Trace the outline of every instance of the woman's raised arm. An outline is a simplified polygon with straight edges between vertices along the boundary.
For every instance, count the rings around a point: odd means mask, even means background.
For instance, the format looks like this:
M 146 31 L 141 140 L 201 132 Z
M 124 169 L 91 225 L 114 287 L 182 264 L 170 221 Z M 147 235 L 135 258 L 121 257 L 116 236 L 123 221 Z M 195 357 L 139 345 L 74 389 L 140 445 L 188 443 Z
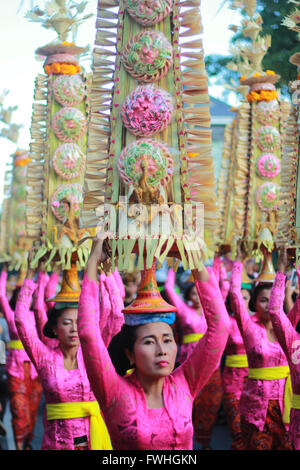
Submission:
M 219 287 L 218 283 L 211 268 L 206 268 L 204 272 L 193 271 L 196 286 L 207 322 L 207 330 L 204 336 L 198 341 L 197 345 L 189 357 L 178 369 L 178 371 L 182 370 L 189 385 L 192 394 L 195 396 L 207 382 L 220 363 L 221 358 L 226 345 L 230 328 L 230 323 L 228 314 Z M 178 372 L 175 369 L 175 376 Z
M 112 404 L 113 400 L 117 400 L 122 391 L 120 383 L 122 379 L 116 372 L 102 338 L 99 326 L 99 286 L 97 277 L 98 265 L 105 260 L 105 256 L 102 252 L 102 240 L 94 240 L 89 259 L 87 263 L 82 285 L 78 308 L 78 330 L 86 369 L 93 391 L 102 409 L 108 408 Z

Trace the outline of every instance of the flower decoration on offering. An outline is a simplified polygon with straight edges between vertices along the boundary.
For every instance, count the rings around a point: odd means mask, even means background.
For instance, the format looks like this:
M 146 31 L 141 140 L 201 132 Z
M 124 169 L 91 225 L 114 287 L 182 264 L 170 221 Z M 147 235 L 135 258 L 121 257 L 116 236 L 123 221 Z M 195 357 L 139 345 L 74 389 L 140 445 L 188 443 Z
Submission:
M 120 176 L 125 184 L 141 185 L 142 181 L 149 188 L 156 188 L 160 186 L 166 187 L 170 180 L 173 172 L 173 160 L 167 147 L 156 140 L 144 139 L 143 140 L 139 140 L 129 145 L 121 152 L 118 163 L 118 168 Z
M 86 131 L 87 123 L 86 119 L 82 112 L 79 109 L 70 107 L 64 107 L 55 113 L 52 119 L 52 126 L 55 133 L 59 140 L 66 142 L 70 142 L 77 141 L 84 133 Z
M 82 186 L 78 183 L 73 183 L 71 184 L 63 184 L 58 186 L 53 194 L 51 198 L 51 208 L 53 213 L 58 220 L 63 223 L 68 219 L 68 212 L 69 206 L 64 202 L 60 202 L 63 200 L 67 200 L 71 204 L 73 209 L 76 216 L 79 217 L 82 200 Z
M 170 13 L 172 5 L 172 0 L 125 0 L 126 8 L 131 17 L 133 17 L 136 21 L 144 26 L 152 25 L 160 22 Z
M 257 190 L 256 197 L 256 201 L 259 207 L 263 211 L 273 211 L 278 209 L 279 203 L 280 189 L 278 185 L 272 182 L 266 182 L 260 186 Z
M 46 65 L 44 68 L 47 75 L 72 75 L 77 74 L 81 72 L 81 67 L 78 65 L 69 64 L 65 63 L 53 63 L 50 65 Z
M 260 89 L 262 90 L 253 91 L 255 90 L 251 91 L 250 92 L 247 96 L 247 100 L 250 102 L 258 101 L 262 101 L 266 102 L 276 100 L 278 97 L 276 89 L 274 90 Z
M 266 125 L 270 125 L 274 124 L 279 121 L 278 120 L 280 116 L 280 109 L 279 104 L 277 100 L 274 100 L 271 102 L 262 101 L 258 103 L 255 110 L 256 116 L 256 118 L 261 124 Z
M 262 126 L 257 130 L 255 138 L 256 143 L 260 150 L 272 152 L 276 150 L 280 147 L 281 139 L 279 131 L 274 127 L 272 126 Z
M 131 76 L 143 82 L 153 82 L 161 78 L 166 75 L 172 64 L 173 60 L 173 51 L 171 45 L 164 35 L 164 34 L 158 31 L 142 31 L 142 32 L 132 37 L 128 42 L 124 48 L 121 55 L 121 59 L 125 68 Z
M 56 78 L 53 84 L 53 90 L 54 96 L 57 102 L 64 106 L 74 106 L 80 103 L 84 99 L 85 93 L 85 88 L 84 83 L 82 79 L 79 75 L 74 75 L 72 76 L 69 75 L 65 76 L 61 76 Z
M 39 49 L 38 51 L 45 54 L 49 54 L 46 59 L 44 65 L 44 70 L 47 75 L 72 75 L 77 74 L 81 72 L 81 68 L 78 62 L 76 57 L 72 54 L 65 51 L 69 49 L 65 47 L 62 50 L 58 45 L 57 47 L 58 53 L 50 53 L 54 51 L 46 47 Z
M 58 147 L 55 152 L 52 160 L 52 164 L 54 169 L 56 173 L 64 179 L 68 180 L 72 179 L 77 178 L 82 174 L 85 166 L 86 157 L 77 144 L 73 143 L 65 143 Z
M 124 125 L 133 135 L 149 137 L 163 131 L 170 123 L 174 109 L 171 95 L 163 90 L 150 85 L 146 86 L 139 86 L 127 97 L 121 108 L 121 116 Z
M 270 153 L 268 153 L 261 155 L 257 160 L 257 172 L 259 177 L 266 179 L 271 179 L 276 177 L 280 172 L 281 166 L 279 158 L 278 158 L 274 155 Z

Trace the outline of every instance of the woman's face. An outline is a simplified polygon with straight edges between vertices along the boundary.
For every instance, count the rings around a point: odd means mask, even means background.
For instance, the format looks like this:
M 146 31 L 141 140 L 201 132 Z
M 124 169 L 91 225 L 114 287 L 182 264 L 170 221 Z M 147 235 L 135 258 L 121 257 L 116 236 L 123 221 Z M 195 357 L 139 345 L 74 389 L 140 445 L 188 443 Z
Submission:
M 262 289 L 259 293 L 257 297 L 255 305 L 256 309 L 256 311 L 260 319 L 266 321 L 270 319 L 270 317 L 268 311 L 268 306 L 271 290 L 269 289 Z
M 77 328 L 77 319 L 78 313 L 77 309 L 73 308 L 69 308 L 63 310 L 61 315 L 57 318 L 57 325 L 53 329 L 54 333 L 56 334 L 59 341 L 61 343 L 67 348 L 71 348 L 79 345 L 79 340 Z
M 137 283 L 133 282 L 128 282 L 125 286 L 126 298 L 132 299 L 130 298 L 134 297 L 137 292 L 138 287 Z
M 244 300 L 246 308 L 248 309 L 249 308 L 250 294 L 249 290 L 245 289 L 242 289 L 242 296 Z
M 189 300 L 192 304 L 194 308 L 197 308 L 201 306 L 201 305 L 199 297 L 197 290 L 195 286 L 193 286 L 190 291 L 189 298 Z
M 138 372 L 144 376 L 155 379 L 169 375 L 174 369 L 177 352 L 177 345 L 175 341 L 172 329 L 166 322 L 155 322 L 142 325 L 137 328 L 137 338 L 134 345 L 133 352 L 127 351 L 128 357 L 131 363 L 134 363 Z

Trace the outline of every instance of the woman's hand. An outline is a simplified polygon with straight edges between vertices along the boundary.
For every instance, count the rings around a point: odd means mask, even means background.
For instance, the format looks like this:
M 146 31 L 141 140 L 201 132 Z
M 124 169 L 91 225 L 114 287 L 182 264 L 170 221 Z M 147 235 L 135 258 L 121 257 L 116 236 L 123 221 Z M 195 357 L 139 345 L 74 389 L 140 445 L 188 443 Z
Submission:
M 7 272 L 8 272 L 8 263 L 6 262 L 4 262 L 2 266 L 2 271 Z
M 287 249 L 285 245 L 281 245 L 279 248 L 279 255 L 277 265 L 277 272 L 280 272 L 285 274 L 288 264 L 288 262 Z
M 28 261 L 27 259 L 28 265 L 27 270 L 26 279 L 33 279 L 35 273 L 35 269 L 31 268 L 31 264 L 37 251 L 37 248 L 34 241 L 33 243 L 29 250 L 28 255 Z
M 43 258 L 39 260 L 38 267 L 38 271 L 41 272 L 46 272 L 46 270 L 45 266 L 46 260 Z
M 110 256 L 110 253 L 108 244 L 107 239 L 95 238 L 92 243 L 92 247 L 88 261 L 86 270 L 89 278 L 96 281 L 97 279 L 98 266 L 102 263 L 106 262 Z
M 246 254 L 242 240 L 238 240 L 237 245 L 237 250 L 236 261 L 240 262 L 244 262 L 244 261 L 246 258 Z
M 205 281 L 205 282 L 209 280 L 210 278 L 210 276 L 205 266 L 203 266 L 203 268 L 201 271 L 196 269 L 192 270 L 192 274 L 193 274 L 194 281 L 198 281 L 200 282 Z

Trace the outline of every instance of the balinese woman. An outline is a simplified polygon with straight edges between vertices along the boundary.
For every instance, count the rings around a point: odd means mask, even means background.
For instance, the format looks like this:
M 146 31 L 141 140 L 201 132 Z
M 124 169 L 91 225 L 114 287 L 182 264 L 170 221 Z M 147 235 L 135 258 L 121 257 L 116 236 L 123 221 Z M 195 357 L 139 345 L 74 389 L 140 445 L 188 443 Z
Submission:
M 45 396 L 46 404 L 44 419 L 44 432 L 42 444 L 42 450 L 68 450 L 107 449 L 111 448 L 110 440 L 96 400 L 90 386 L 84 363 L 78 336 L 77 325 L 78 291 L 74 291 L 73 298 L 66 302 L 55 302 L 54 306 L 48 313 L 48 320 L 43 329 L 43 334 L 52 339 L 56 339 L 57 343 L 50 346 L 42 342 L 37 332 L 34 315 L 29 309 L 33 294 L 37 286 L 33 279 L 34 271 L 29 268 L 23 285 L 18 297 L 15 314 L 15 319 L 18 332 L 27 353 L 39 374 Z M 95 300 L 99 305 L 99 297 Z
M 245 257 L 239 242 L 237 252 L 237 258 L 233 265 L 230 296 L 231 305 L 243 339 L 248 361 L 248 378 L 244 386 L 240 399 L 241 428 L 243 437 L 245 441 L 247 450 L 291 450 L 288 440 L 288 419 L 284 413 L 287 409 L 287 402 L 284 400 L 289 369 L 286 357 L 276 337 L 268 310 L 268 305 L 272 283 L 256 285 L 250 300 L 250 309 L 258 314 L 255 322 L 250 316 L 241 293 L 241 287 L 242 263 Z
M 170 302 L 177 308 L 177 320 L 182 332 L 182 342 L 178 359 L 179 364 L 184 362 L 190 355 L 196 346 L 198 341 L 205 333 L 207 329 L 206 320 L 195 283 L 190 283 L 186 286 L 183 300 L 175 290 L 175 272 L 170 268 L 165 285 L 165 290 Z M 201 445 L 203 450 L 207 450 L 211 449 L 211 440 L 214 425 L 217 419 L 219 410 L 221 406 L 223 392 L 222 389 L 221 367 L 217 367 L 206 384 L 194 400 L 193 415 L 194 439 Z M 219 272 L 220 266 L 220 259 L 214 260 L 214 274 L 218 282 L 221 274 Z
M 20 287 L 16 287 L 9 303 L 6 293 L 7 271 L 7 266 L 4 264 L 0 277 L 0 301 L 2 310 L 6 319 L 9 331 L 10 340 L 6 364 L 7 378 L 7 384 L 9 395 L 10 408 L 12 417 L 12 427 L 14 436 L 15 444 L 17 450 L 30 450 L 32 441 L 34 436 L 34 429 L 37 417 L 39 404 L 41 399 L 42 389 L 35 367 L 25 350 L 19 336 L 15 322 L 15 306 L 16 300 Z M 30 310 L 31 302 L 28 305 L 28 311 Z
M 271 291 L 269 303 L 269 312 L 274 330 L 277 338 L 285 354 L 289 364 L 290 369 L 292 389 L 293 393 L 291 407 L 289 433 L 290 442 L 295 450 L 300 450 L 300 364 L 299 354 L 300 334 L 295 330 L 295 325 L 299 319 L 298 311 L 294 311 L 297 317 L 293 318 L 285 314 L 283 308 L 284 300 L 286 272 L 288 265 L 286 247 L 281 247 L 278 261 L 276 277 Z M 299 307 L 299 296 L 296 303 Z M 298 277 L 299 279 L 299 270 L 297 270 Z
M 155 283 L 155 277 L 149 282 L 148 275 L 153 275 L 153 270 L 144 272 L 137 297 L 133 303 L 124 310 L 125 323 L 120 334 L 125 342 L 125 352 L 129 363 L 135 371 L 123 377 L 117 373 L 99 331 L 95 326 L 99 323 L 99 309 L 96 301 L 99 295 L 97 275 L 98 265 L 106 259 L 106 252 L 102 248 L 103 240 L 95 240 L 86 268 L 80 297 L 78 315 L 78 330 L 89 380 L 102 411 L 111 437 L 113 448 L 117 450 L 169 450 L 192 449 L 193 428 L 192 421 L 192 412 L 194 399 L 206 383 L 218 365 L 228 337 L 228 315 L 216 281 L 212 274 L 208 275 L 207 271 L 194 271 L 195 282 L 206 318 L 207 326 L 206 334 L 198 342 L 194 350 L 187 360 L 174 370 L 177 348 L 171 326 L 175 318 L 175 307 L 168 305 L 155 290 L 155 300 L 159 302 L 158 311 L 153 309 L 146 313 L 137 313 L 141 305 L 141 295 Z

